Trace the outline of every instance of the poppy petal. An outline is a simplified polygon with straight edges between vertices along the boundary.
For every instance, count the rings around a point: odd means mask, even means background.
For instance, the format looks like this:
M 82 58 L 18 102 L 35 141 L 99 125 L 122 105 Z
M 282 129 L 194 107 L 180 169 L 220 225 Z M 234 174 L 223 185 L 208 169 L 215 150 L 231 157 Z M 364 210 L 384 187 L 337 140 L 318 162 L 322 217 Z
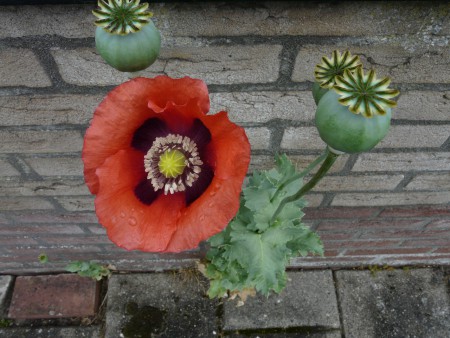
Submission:
M 172 238 L 166 251 L 178 252 L 183 250 L 187 247 L 196 248 L 200 242 L 223 230 L 235 215 L 238 210 L 241 190 L 243 181 L 247 172 L 250 159 L 250 146 L 247 138 L 244 129 L 230 122 L 225 111 L 217 114 L 203 117 L 202 122 L 210 130 L 212 139 L 207 152 L 215 155 L 209 157 L 208 161 L 214 171 L 214 178 L 202 195 L 184 210 L 178 222 L 177 229 Z
M 161 195 L 150 205 L 143 204 L 135 195 L 134 188 L 142 181 L 144 173 L 143 168 L 143 156 L 141 152 L 133 150 L 122 150 L 109 157 L 97 171 L 100 185 L 95 201 L 96 212 L 100 222 L 107 230 L 108 237 L 119 246 L 129 250 L 135 249 L 144 251 L 161 252 L 165 250 L 176 228 L 177 219 L 184 204 L 184 194 L 176 194 L 168 196 Z
M 153 143 L 157 137 L 163 137 L 167 135 L 169 131 L 165 122 L 158 118 L 152 118 L 145 121 L 135 132 L 132 139 L 131 146 L 135 149 L 139 150 L 145 153 L 150 149 Z
M 221 112 L 216 114 L 203 117 L 202 121 L 211 133 L 211 143 L 209 144 L 207 154 L 215 156 L 207 158 L 209 163 L 214 169 L 215 176 L 222 179 L 226 179 L 234 177 L 241 177 L 242 173 L 246 174 L 250 160 L 250 145 L 244 129 L 230 122 L 226 112 Z
M 207 164 L 201 165 L 201 172 L 197 180 L 193 183 L 192 187 L 187 188 L 185 194 L 186 200 L 186 204 L 188 206 L 203 194 L 210 184 L 213 178 L 214 174 L 213 170 Z
M 197 147 L 202 154 L 204 147 L 209 144 L 211 140 L 211 133 L 201 121 L 200 119 L 195 119 L 193 123 L 191 128 L 188 131 L 186 135 L 187 136 L 193 141 L 194 141 L 197 146 Z
M 154 112 L 159 113 L 165 110 L 165 109 L 169 101 L 177 105 L 185 105 L 189 101 L 193 99 L 197 99 L 197 105 L 202 113 L 206 114 L 210 108 L 210 104 L 208 90 L 206 85 L 202 80 L 186 77 L 179 79 L 173 79 L 166 76 L 158 76 L 153 79 L 146 79 L 149 80 L 153 80 L 158 82 L 158 86 L 152 86 L 150 90 L 147 93 L 148 101 L 148 105 Z
M 140 201 L 146 205 L 149 205 L 158 197 L 159 193 L 155 191 L 150 181 L 146 178 L 145 178 L 135 187 L 134 192 L 136 196 Z
M 172 79 L 166 76 L 159 76 L 152 79 L 144 78 L 135 78 L 118 86 L 111 91 L 96 109 L 91 125 L 86 132 L 82 155 L 84 166 L 85 181 L 92 194 L 96 194 L 98 190 L 98 179 L 95 173 L 96 169 L 110 156 L 123 149 L 127 149 L 130 145 L 136 130 L 147 120 L 154 117 L 170 120 L 172 126 L 176 126 L 177 115 L 188 116 L 185 112 L 194 109 L 200 116 L 209 111 L 209 99 L 206 85 L 203 81 L 189 78 L 177 79 Z M 194 116 L 191 120 L 183 121 L 190 125 Z M 180 106 L 181 113 L 177 111 L 176 106 Z M 180 118 L 177 123 L 180 125 Z

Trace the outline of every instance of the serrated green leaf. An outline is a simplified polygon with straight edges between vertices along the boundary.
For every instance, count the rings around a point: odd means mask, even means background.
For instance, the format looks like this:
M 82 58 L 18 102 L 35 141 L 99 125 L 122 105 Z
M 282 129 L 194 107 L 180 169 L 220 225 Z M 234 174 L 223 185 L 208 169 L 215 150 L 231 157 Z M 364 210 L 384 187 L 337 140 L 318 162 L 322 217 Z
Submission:
M 74 273 L 75 272 L 77 272 L 81 270 L 81 264 L 84 262 L 80 261 L 74 261 L 70 263 L 65 267 L 65 269 L 66 271 Z
M 301 219 L 304 214 L 301 209 L 306 205 L 306 201 L 302 199 L 286 204 L 272 223 L 273 216 L 283 198 L 295 194 L 302 186 L 302 175 L 297 172 L 294 166 L 284 154 L 276 158 L 276 167 L 268 171 L 255 172 L 248 181 L 248 186 L 244 189 L 238 213 L 223 232 L 208 240 L 211 246 L 207 254 L 206 274 L 210 280 L 211 284 L 208 293 L 209 297 L 221 297 L 225 291 L 240 291 L 253 288 L 266 295 L 272 291 L 279 292 L 285 287 L 286 281 L 285 269 L 291 258 L 300 254 L 304 255 L 309 252 L 322 254 L 323 250 L 319 237 L 307 227 L 301 224 Z

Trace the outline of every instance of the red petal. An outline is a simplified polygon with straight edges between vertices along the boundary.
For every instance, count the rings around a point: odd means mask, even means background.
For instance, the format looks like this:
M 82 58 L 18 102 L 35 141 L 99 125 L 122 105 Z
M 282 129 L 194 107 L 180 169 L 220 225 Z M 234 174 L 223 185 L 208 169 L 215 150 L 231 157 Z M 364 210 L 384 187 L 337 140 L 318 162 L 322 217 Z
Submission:
M 107 233 L 110 239 L 119 246 L 129 250 L 138 250 L 156 252 L 161 252 L 165 250 L 176 228 L 177 219 L 184 204 L 184 194 L 166 195 L 161 195 L 150 205 L 146 206 L 137 199 L 133 190 L 145 175 L 143 168 L 143 156 L 141 152 L 130 150 L 126 151 L 122 150 L 114 155 L 109 157 L 97 171 L 100 187 L 95 200 L 96 211 L 100 223 L 107 229 Z
M 161 112 L 165 109 L 168 102 L 172 102 L 176 105 L 185 105 L 189 101 L 193 99 L 198 100 L 198 106 L 201 112 L 205 114 L 209 111 L 210 106 L 208 90 L 206 85 L 202 80 L 186 77 L 179 79 L 175 79 L 165 76 L 158 76 L 153 79 L 146 79 L 156 81 L 157 85 L 151 87 L 151 90 L 148 91 L 148 95 L 149 101 L 147 106 L 157 113 Z
M 95 173 L 96 169 L 110 156 L 123 149 L 127 149 L 131 143 L 134 132 L 150 117 L 168 118 L 170 127 L 190 124 L 193 120 L 187 120 L 190 111 L 194 111 L 196 115 L 204 115 L 209 109 L 209 100 L 207 88 L 203 81 L 188 78 L 178 79 L 172 79 L 166 76 L 159 76 L 153 79 L 143 78 L 136 78 L 121 85 L 112 90 L 96 109 L 91 125 L 86 132 L 82 156 L 84 163 L 84 171 L 86 183 L 92 193 L 96 194 L 98 190 L 98 179 Z M 179 114 L 178 125 L 174 122 Z
M 180 252 L 187 247 L 194 248 L 202 241 L 223 230 L 235 215 L 239 208 L 240 194 L 243 181 L 247 172 L 250 159 L 250 145 L 243 129 L 229 121 L 226 113 L 222 112 L 218 114 L 203 117 L 202 122 L 207 126 L 211 133 L 212 139 L 210 146 L 210 152 L 215 154 L 214 159 L 209 159 L 210 163 L 215 170 L 215 175 L 210 185 L 203 194 L 188 207 L 184 211 L 178 222 L 178 226 L 166 251 Z

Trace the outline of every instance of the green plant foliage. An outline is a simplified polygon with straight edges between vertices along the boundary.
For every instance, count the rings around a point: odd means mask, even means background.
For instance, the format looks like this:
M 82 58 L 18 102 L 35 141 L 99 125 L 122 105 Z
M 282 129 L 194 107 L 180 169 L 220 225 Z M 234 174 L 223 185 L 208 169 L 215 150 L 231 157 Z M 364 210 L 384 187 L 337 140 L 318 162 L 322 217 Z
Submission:
M 48 257 L 45 253 L 41 253 L 38 257 L 40 263 L 44 264 L 48 262 Z
M 89 277 L 99 281 L 104 277 L 108 277 L 112 274 L 108 267 L 99 264 L 94 262 L 79 261 L 75 261 L 68 264 L 64 269 L 69 272 L 76 273 L 83 277 Z
M 205 273 L 210 280 L 210 288 L 208 294 L 210 298 L 221 297 L 228 292 L 238 292 L 249 289 L 253 289 L 267 296 L 271 291 L 279 292 L 286 286 L 286 266 L 291 258 L 300 255 L 304 256 L 310 253 L 323 255 L 323 247 L 319 237 L 300 221 L 303 216 L 302 208 L 306 205 L 306 201 L 302 198 L 294 202 L 286 204 L 275 220 L 271 220 L 282 199 L 295 193 L 303 186 L 302 177 L 296 170 L 294 166 L 285 155 L 276 157 L 276 168 L 266 171 L 256 171 L 250 179 L 248 185 L 243 191 L 240 208 L 238 213 L 225 230 L 209 239 L 210 248 L 206 257 L 207 261 Z

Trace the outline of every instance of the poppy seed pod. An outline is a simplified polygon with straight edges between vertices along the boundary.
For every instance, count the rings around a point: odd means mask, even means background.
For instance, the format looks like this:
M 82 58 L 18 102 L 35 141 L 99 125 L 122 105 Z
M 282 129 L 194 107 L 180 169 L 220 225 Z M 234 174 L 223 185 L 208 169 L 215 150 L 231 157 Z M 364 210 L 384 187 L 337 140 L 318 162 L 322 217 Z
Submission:
M 339 103 L 339 95 L 333 90 L 329 90 L 320 100 L 316 111 L 315 122 L 317 128 L 320 136 L 325 143 L 333 149 L 347 153 L 357 153 L 367 151 L 376 146 L 385 136 L 389 129 L 391 117 L 391 109 L 387 110 L 385 115 L 379 115 L 372 118 L 367 118 L 360 114 L 354 114 L 345 106 Z
M 98 5 L 100 7 L 92 12 L 98 18 L 94 23 L 98 26 L 95 33 L 95 41 L 97 50 L 104 60 L 111 66 L 120 71 L 127 72 L 136 72 L 144 69 L 153 64 L 159 55 L 161 42 L 160 33 L 151 21 L 152 13 L 147 11 L 148 3 L 140 4 L 138 0 L 99 0 Z

